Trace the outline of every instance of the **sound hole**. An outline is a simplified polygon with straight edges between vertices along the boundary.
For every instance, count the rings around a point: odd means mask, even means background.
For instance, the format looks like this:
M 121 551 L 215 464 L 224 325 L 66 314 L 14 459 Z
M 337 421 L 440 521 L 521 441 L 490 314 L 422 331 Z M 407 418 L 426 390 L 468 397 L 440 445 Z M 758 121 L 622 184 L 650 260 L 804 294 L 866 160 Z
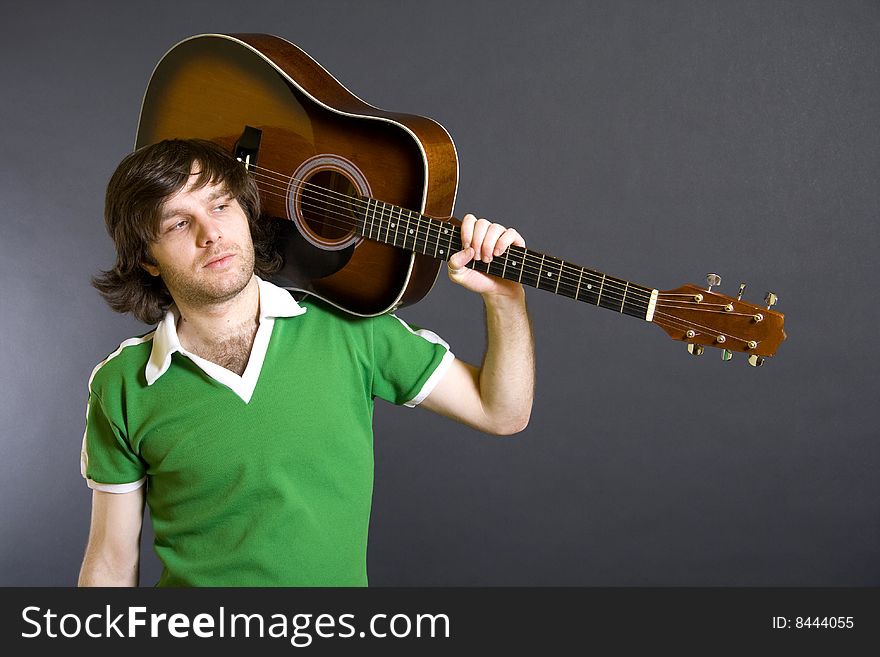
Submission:
M 336 244 L 344 241 L 353 235 L 358 220 L 356 212 L 360 206 L 358 193 L 352 181 L 346 175 L 334 170 L 322 170 L 313 174 L 303 186 L 300 198 L 301 215 L 308 231 L 320 242 L 327 244 Z

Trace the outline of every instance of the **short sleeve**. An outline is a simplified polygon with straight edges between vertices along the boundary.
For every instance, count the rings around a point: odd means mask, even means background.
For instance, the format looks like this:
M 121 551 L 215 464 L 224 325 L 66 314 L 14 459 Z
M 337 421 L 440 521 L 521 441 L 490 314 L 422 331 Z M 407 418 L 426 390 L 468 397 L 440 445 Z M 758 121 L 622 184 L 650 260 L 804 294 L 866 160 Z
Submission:
M 137 489 L 145 482 L 146 474 L 144 463 L 133 451 L 118 425 L 109 417 L 104 404 L 98 395 L 92 392 L 89 397 L 86 418 L 86 427 L 83 439 L 81 458 L 81 474 L 87 481 L 90 488 L 106 492 L 123 493 Z
M 375 318 L 373 324 L 373 395 L 395 404 L 414 407 L 426 398 L 440 380 L 454 359 L 448 344 L 433 332 L 409 325 L 395 315 L 388 314 Z

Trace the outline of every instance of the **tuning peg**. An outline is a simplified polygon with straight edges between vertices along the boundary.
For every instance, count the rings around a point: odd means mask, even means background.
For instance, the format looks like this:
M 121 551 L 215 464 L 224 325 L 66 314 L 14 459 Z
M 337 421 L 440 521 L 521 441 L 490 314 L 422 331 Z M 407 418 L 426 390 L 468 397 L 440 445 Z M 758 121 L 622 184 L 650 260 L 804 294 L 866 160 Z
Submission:
M 763 365 L 765 361 L 765 358 L 756 354 L 752 354 L 748 359 L 748 364 L 754 367 L 759 367 Z
M 726 362 L 731 360 L 733 355 L 732 352 L 725 348 L 725 349 L 722 350 L 722 360 Z
M 773 306 L 777 304 L 778 298 L 776 294 L 772 292 L 767 292 L 764 300 L 767 305 L 768 310 Z
M 701 345 L 692 343 L 688 343 L 687 349 L 690 354 L 694 356 L 701 356 L 704 352 L 704 347 Z
M 746 287 L 746 283 L 742 282 L 744 283 L 740 283 L 738 294 L 737 296 L 737 300 L 741 300 L 743 295 L 744 290 Z
M 710 293 L 713 286 L 720 286 L 722 278 L 718 274 L 714 273 L 709 273 L 706 277 L 707 282 L 708 286 L 708 290 Z

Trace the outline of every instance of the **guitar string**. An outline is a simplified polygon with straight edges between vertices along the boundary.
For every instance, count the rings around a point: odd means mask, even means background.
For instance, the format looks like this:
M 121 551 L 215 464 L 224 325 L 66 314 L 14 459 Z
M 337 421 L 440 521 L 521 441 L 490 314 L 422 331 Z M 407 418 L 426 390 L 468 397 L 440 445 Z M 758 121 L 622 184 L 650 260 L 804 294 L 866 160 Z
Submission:
M 726 311 L 712 311 L 706 306 L 724 307 L 719 304 L 702 304 L 702 306 L 698 306 L 694 303 L 695 307 L 690 309 L 703 312 L 715 312 L 719 314 L 728 314 L 742 316 L 752 316 L 751 314 L 739 313 L 734 313 L 732 314 Z M 670 309 L 686 309 L 688 308 L 677 305 L 658 303 L 658 307 Z M 618 298 L 612 295 L 613 290 L 609 290 L 608 298 L 615 302 L 619 300 L 621 301 L 621 306 L 623 306 L 623 297 Z M 680 320 L 688 327 L 687 320 Z M 310 204 L 304 203 L 301 199 L 301 203 L 308 205 Z M 696 324 L 691 325 L 698 327 L 700 326 Z M 688 296 L 686 295 L 675 295 L 678 296 Z M 323 209 L 322 205 L 319 209 Z M 438 236 L 439 234 L 439 226 L 438 228 Z M 416 245 L 414 239 L 414 247 Z M 318 188 L 323 190 L 325 188 Z M 680 301 L 676 303 L 681 303 Z
M 307 186 L 315 188 L 314 193 L 328 199 L 328 204 L 338 209 L 333 212 L 334 218 L 338 217 L 337 221 L 332 222 L 328 221 L 322 222 L 326 225 L 341 229 L 350 228 L 358 224 L 357 218 L 352 224 L 349 213 L 351 204 L 358 202 L 364 204 L 364 197 L 353 197 L 331 189 L 309 182 L 297 179 L 291 178 L 291 181 L 299 183 L 299 187 L 302 188 Z M 632 299 L 646 303 L 650 300 L 651 292 L 639 289 L 635 284 L 624 283 L 623 288 L 624 294 L 618 298 L 609 294 L 615 292 L 619 293 L 621 288 L 621 284 L 614 281 L 609 281 L 607 276 L 605 276 L 605 281 L 608 285 L 609 298 L 614 302 L 620 301 L 623 306 L 623 300 L 627 295 Z M 583 279 L 585 273 L 589 281 L 598 283 L 602 282 L 599 276 L 585 270 L 576 274 L 566 272 L 566 266 L 573 269 L 579 267 L 560 260 L 560 279 L 569 284 L 575 285 L 575 279 L 580 283 Z M 439 238 L 440 234 L 440 226 L 434 226 L 432 221 L 429 219 L 425 241 L 426 246 L 429 238 Z M 534 265 L 528 262 L 529 258 L 534 258 L 534 256 L 530 256 L 526 255 L 523 269 L 525 270 L 527 265 L 531 266 L 532 270 L 530 273 L 535 273 L 540 270 L 540 266 L 536 270 Z M 301 194 L 300 204 L 327 212 L 326 208 L 307 203 Z M 264 187 L 271 187 L 285 192 L 283 196 L 286 198 L 287 188 L 265 182 Z M 256 173 L 255 176 L 259 175 L 267 179 L 272 182 L 284 182 L 265 174 Z M 334 204 L 329 202 L 342 199 L 347 205 Z M 661 293 L 658 296 L 658 304 L 663 305 L 661 301 L 667 297 Z M 417 249 L 418 233 L 414 239 L 413 250 Z M 706 311 L 706 305 L 699 307 L 695 307 L 694 310 Z M 432 236 L 433 229 L 436 228 L 436 235 Z M 380 233 L 382 228 L 381 223 L 383 219 L 380 217 Z M 362 208 L 366 216 L 367 208 Z M 268 171 L 269 170 L 262 167 L 256 167 Z M 280 197 L 282 194 L 274 194 Z M 369 198 L 365 203 L 369 204 Z M 401 211 L 405 210 L 401 207 Z
M 657 307 L 661 308 L 670 309 L 686 310 L 688 309 L 732 316 L 753 317 L 752 313 L 739 313 L 723 310 L 713 310 L 713 308 L 724 308 L 725 304 L 703 304 L 697 305 L 694 302 L 693 307 L 680 305 L 682 301 L 676 301 L 672 303 L 658 303 Z M 309 206 L 310 204 L 302 202 L 303 205 Z
M 687 322 L 676 317 L 661 317 L 657 316 L 653 321 L 659 325 L 678 330 L 686 331 L 686 329 L 692 329 L 695 327 L 687 323 Z M 695 332 L 695 335 L 703 335 L 704 331 Z M 715 335 L 719 335 L 716 331 Z
M 335 223 L 325 222 L 325 224 L 338 228 L 357 226 L 357 220 L 352 223 L 347 212 L 349 208 L 349 203 L 357 202 L 368 205 L 362 208 L 366 214 L 369 201 L 374 199 L 359 197 L 354 197 L 300 179 L 290 178 L 291 182 L 298 183 L 299 188 L 307 187 L 315 187 L 315 194 L 331 200 L 342 200 L 345 205 L 333 204 L 335 208 L 339 209 L 335 214 L 338 219 Z M 558 259 L 554 257 L 554 260 L 560 260 L 560 277 L 567 280 L 570 284 L 574 285 L 576 280 L 581 280 L 584 275 L 591 277 L 596 284 L 601 284 L 603 275 L 597 275 L 589 272 L 585 269 Z M 624 290 L 624 295 L 648 303 L 652 291 L 641 290 L 642 286 L 624 281 L 623 285 L 610 280 L 608 276 L 604 275 L 605 281 L 608 285 L 609 291 L 616 287 Z M 254 173 L 255 177 L 258 175 L 272 182 L 281 184 L 273 185 L 269 183 L 264 183 L 264 187 L 268 186 L 283 192 L 275 195 L 286 197 L 288 188 L 281 176 L 275 172 L 263 167 L 254 167 L 275 174 L 275 177 L 260 173 Z M 540 265 L 536 263 L 530 263 L 529 259 L 538 259 L 534 255 L 522 254 L 525 256 L 524 265 L 529 265 L 532 269 L 531 273 L 537 274 L 541 269 Z M 428 221 L 428 236 L 431 237 L 432 227 L 436 229 L 436 237 L 440 235 L 440 226 L 432 226 L 437 220 L 431 221 L 431 217 L 425 217 Z M 578 270 L 583 269 L 583 272 L 570 273 L 565 271 L 566 267 Z M 410 212 L 404 208 L 400 208 L 401 211 Z M 622 301 L 623 296 L 619 299 L 609 298 Z M 391 206 L 392 210 L 398 206 Z M 425 215 L 417 215 L 421 218 Z M 414 219 L 410 215 L 409 220 Z
M 721 335 L 725 335 L 725 337 L 747 343 L 745 339 L 734 336 L 731 334 L 726 334 L 722 331 L 712 331 L 707 327 L 690 321 L 658 310 L 655 313 L 655 322 L 661 325 L 666 325 L 673 329 L 684 330 L 698 328 L 703 332 L 710 334 Z M 726 311 L 713 311 L 706 307 L 699 307 L 691 309 L 707 312 L 713 312 L 721 314 L 747 316 L 751 318 L 752 314 L 736 313 L 730 313 Z M 688 309 L 679 305 L 667 304 L 658 304 L 658 308 L 675 309 Z M 723 308 L 723 304 L 701 304 L 704 306 L 713 306 L 719 308 Z
M 688 321 L 663 312 L 659 311 L 654 314 L 664 318 L 672 318 L 689 323 L 693 329 L 693 327 L 702 329 L 706 334 L 713 335 L 723 335 L 727 338 L 738 340 L 744 343 L 748 343 L 748 340 L 736 336 L 731 333 L 713 331 L 708 327 L 699 324 L 694 322 L 686 322 Z
M 617 298 L 610 296 L 611 292 L 626 291 L 626 296 L 631 299 L 646 302 L 650 299 L 651 292 L 636 284 L 626 282 L 622 284 L 613 280 L 606 274 L 605 279 L 606 289 L 602 292 L 609 295 L 609 299 L 622 301 L 623 297 Z M 582 275 L 579 267 L 558 259 L 553 258 L 560 261 L 559 278 L 571 285 L 575 285 L 576 281 L 585 279 L 589 282 L 601 285 L 603 277 L 584 269 Z M 342 230 L 358 227 L 358 220 L 352 221 L 348 212 L 350 207 L 327 203 L 337 209 L 330 211 L 336 221 L 324 221 L 319 223 Z M 429 220 L 427 234 L 423 239 L 419 237 L 420 233 L 416 234 L 415 240 L 423 241 L 427 244 L 428 239 L 439 239 L 442 226 L 434 225 L 437 220 L 431 221 L 430 217 L 424 217 Z M 529 262 L 538 258 L 532 254 L 523 253 L 523 270 L 535 275 L 541 270 L 540 264 Z M 326 207 L 307 202 L 301 198 L 300 204 L 309 207 L 328 212 Z M 286 194 L 265 190 L 265 183 L 263 187 L 266 194 L 286 199 Z M 315 191 L 315 196 L 319 195 L 333 199 L 329 194 Z M 318 190 L 327 191 L 334 191 L 316 185 Z M 351 197 L 342 196 L 347 200 L 356 200 Z M 577 273 L 566 271 L 573 268 Z M 311 183 L 303 183 L 303 185 L 314 185 Z M 277 189 L 282 189 L 277 186 L 271 186 Z M 512 246 L 514 249 L 523 247 Z
M 699 308 L 702 312 L 729 316 L 733 317 L 734 316 L 754 318 L 754 313 L 745 313 L 723 310 L 713 310 L 710 308 Z M 688 306 L 677 305 L 670 303 L 666 303 L 662 304 L 658 304 L 658 306 L 668 310 L 694 310 L 697 308 L 692 308 Z M 698 304 L 701 306 L 705 304 Z M 718 306 L 722 308 L 725 306 Z
M 351 222 L 348 214 L 349 206 L 329 203 L 339 199 L 351 204 L 358 203 L 364 205 L 365 216 L 368 208 L 369 198 L 365 201 L 363 197 L 352 197 L 307 181 L 290 178 L 291 182 L 298 182 L 301 189 L 307 186 L 315 188 L 315 194 L 328 199 L 328 205 L 332 205 L 336 208 L 341 208 L 347 214 L 341 214 L 338 210 L 334 211 L 335 215 L 345 220 L 341 226 L 338 221 L 334 223 L 325 222 L 326 225 L 330 225 L 340 229 L 347 229 L 357 226 L 357 221 Z M 602 283 L 608 285 L 607 292 L 603 286 L 602 291 L 608 299 L 614 302 L 620 301 L 622 307 L 627 296 L 634 300 L 645 302 L 650 299 L 651 292 L 643 289 L 636 285 L 625 282 L 623 286 L 618 282 L 609 279 L 608 275 L 602 275 Z M 566 267 L 577 270 L 578 266 L 560 260 L 559 275 L 557 282 L 557 290 L 560 281 L 565 281 L 569 284 L 573 284 L 576 278 L 580 284 L 585 276 L 599 283 L 600 277 L 584 268 L 576 276 L 565 271 Z M 691 296 L 682 294 L 670 295 L 659 292 L 657 306 L 671 309 L 687 309 L 681 306 L 674 306 L 661 301 L 671 296 Z M 425 245 L 431 236 L 432 228 L 436 228 L 436 234 L 435 239 L 439 239 L 441 226 L 429 219 L 425 240 Z M 708 308 L 713 304 L 699 304 L 695 302 L 690 310 L 702 312 L 715 312 L 719 314 L 723 311 L 713 311 Z M 535 257 L 523 252 L 524 260 L 522 268 L 524 271 L 529 264 L 529 259 Z M 253 174 L 262 176 L 272 182 L 284 182 L 278 178 L 274 178 L 266 174 Z M 753 316 L 752 314 L 742 313 L 731 313 L 724 310 L 723 314 L 734 316 Z M 286 192 L 286 188 L 266 182 L 263 187 L 269 186 Z M 537 275 L 541 268 L 531 265 L 531 273 Z M 418 234 L 415 235 L 413 246 L 414 252 L 417 248 Z M 275 196 L 286 198 L 286 194 L 273 193 Z M 316 208 L 326 212 L 326 208 L 318 205 Z M 619 297 L 613 295 L 620 294 L 620 289 L 624 290 L 623 295 Z M 272 171 L 263 167 L 255 167 L 268 171 Z M 311 205 L 304 203 L 301 196 L 301 205 Z M 401 213 L 410 211 L 400 208 Z M 579 297 L 579 289 L 576 293 L 575 298 Z M 382 218 L 380 216 L 380 232 Z
M 600 295 L 615 303 L 620 303 L 623 307 L 625 298 L 631 303 L 639 302 L 646 304 L 650 301 L 651 292 L 642 290 L 634 284 L 619 284 L 606 277 L 605 286 Z M 541 268 L 530 264 L 529 259 L 535 259 L 535 256 L 523 253 L 521 258 L 516 251 L 524 247 L 511 246 L 511 253 L 523 262 L 521 270 L 536 277 Z M 575 268 L 570 263 L 563 263 L 558 280 L 566 283 L 567 286 L 575 286 L 580 277 L 565 271 L 566 267 L 570 269 Z M 418 252 L 418 241 L 428 245 L 431 234 L 420 238 L 420 231 L 413 239 L 412 251 Z M 601 283 L 602 279 L 598 276 L 585 271 L 581 278 L 588 283 L 591 277 L 595 282 L 588 285 L 587 289 L 592 290 L 592 285 Z M 322 225 L 343 229 L 352 227 L 351 222 L 345 223 L 323 221 Z M 300 206 L 326 211 L 326 207 L 302 200 Z M 492 260 L 499 266 L 502 261 L 500 255 Z M 466 265 L 476 269 L 476 260 Z M 577 291 L 577 298 L 579 299 L 587 294 Z M 440 235 L 438 226 L 435 239 Z M 273 194 L 271 191 L 266 194 Z M 536 283 L 535 287 L 539 287 Z
M 660 326 L 666 328 L 673 330 L 683 330 L 687 325 L 682 326 L 682 325 L 671 320 L 658 318 L 653 321 Z M 716 343 L 706 346 L 711 346 L 719 348 L 724 348 L 733 347 L 733 345 L 726 345 L 726 340 L 729 338 L 736 340 L 732 336 L 726 335 L 725 338 L 725 343 Z M 687 338 L 683 340 L 687 343 Z M 756 342 L 760 345 L 760 340 Z M 748 342 L 743 341 L 745 345 Z
M 365 198 L 359 196 L 355 197 L 349 196 L 341 193 L 304 180 L 291 177 L 288 179 L 292 182 L 299 183 L 300 187 L 310 186 L 320 190 L 323 196 L 330 199 L 337 197 L 345 201 L 357 201 L 363 203 Z M 273 170 L 254 164 L 253 168 L 268 172 L 264 174 L 259 174 L 270 181 L 284 184 L 288 178 Z M 567 265 L 572 268 L 579 268 L 584 270 L 584 274 L 592 277 L 598 282 L 600 277 L 579 266 L 571 264 L 561 260 L 562 266 L 560 270 L 564 276 L 564 267 Z M 657 296 L 661 299 L 667 299 L 672 296 L 683 296 L 687 297 L 693 295 L 681 294 L 669 294 L 660 292 Z M 284 191 L 286 195 L 287 186 L 269 185 L 277 189 Z M 643 293 L 643 298 L 647 299 L 650 297 L 651 291 Z M 637 288 L 642 286 L 638 286 L 633 290 L 636 295 L 643 291 Z M 607 281 L 610 283 L 610 287 L 616 284 L 620 288 L 620 284 L 613 281 Z M 428 233 L 430 235 L 431 226 L 433 222 L 431 222 L 429 218 Z M 705 305 L 700 308 L 694 308 L 694 310 L 707 310 Z M 349 228 L 357 225 L 356 221 L 355 223 L 345 227 Z M 626 288 L 630 285 L 637 285 L 635 284 L 628 283 L 623 286 Z M 338 224 L 334 226 L 340 229 L 344 227 Z M 347 206 L 339 206 L 338 203 L 336 207 L 342 207 L 345 211 Z M 575 277 L 572 275 L 569 280 L 573 281 Z M 439 238 L 439 227 L 437 227 L 437 235 Z M 608 278 L 607 276 L 603 275 L 603 278 Z M 365 200 L 368 203 L 370 199 Z M 342 215 L 346 218 L 347 218 L 347 215 Z M 530 256 L 526 255 L 526 259 Z M 580 281 L 580 276 L 577 277 Z

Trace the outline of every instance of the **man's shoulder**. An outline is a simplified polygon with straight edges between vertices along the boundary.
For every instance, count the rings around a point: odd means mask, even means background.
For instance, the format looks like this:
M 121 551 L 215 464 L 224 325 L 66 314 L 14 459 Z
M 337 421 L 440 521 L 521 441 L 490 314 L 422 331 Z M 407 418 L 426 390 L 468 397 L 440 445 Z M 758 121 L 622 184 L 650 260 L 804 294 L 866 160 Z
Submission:
M 143 376 L 143 371 L 150 357 L 155 329 L 147 333 L 127 339 L 120 343 L 117 348 L 108 355 L 93 368 L 89 381 L 90 390 L 98 385 L 102 386 L 127 376 Z
M 310 321 L 342 326 L 363 326 L 369 323 L 372 317 L 360 316 L 341 309 L 317 297 L 310 295 L 305 295 L 300 298 L 294 297 L 300 306 L 306 309 L 305 317 Z

